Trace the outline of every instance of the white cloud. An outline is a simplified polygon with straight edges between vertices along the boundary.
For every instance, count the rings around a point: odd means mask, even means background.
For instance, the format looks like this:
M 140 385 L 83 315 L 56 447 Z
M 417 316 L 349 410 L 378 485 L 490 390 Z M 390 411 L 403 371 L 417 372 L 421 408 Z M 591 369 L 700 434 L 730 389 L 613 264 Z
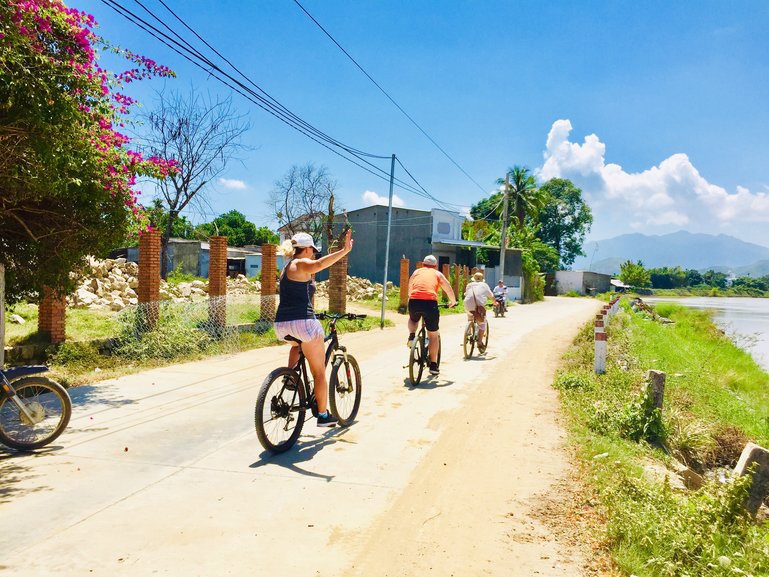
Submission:
M 226 188 L 236 190 L 244 190 L 248 188 L 245 182 L 241 180 L 235 179 L 219 178 L 218 181 L 219 184 Z
M 658 165 L 636 173 L 626 172 L 619 164 L 605 163 L 606 145 L 594 134 L 587 135 L 582 144 L 569 141 L 572 126 L 570 121 L 562 119 L 553 123 L 547 139 L 543 166 L 536 172 L 541 183 L 555 177 L 568 178 L 583 190 L 594 212 L 594 229 L 601 227 L 600 219 L 614 220 L 605 228 L 634 228 L 650 234 L 679 229 L 683 227 L 695 228 L 701 231 L 739 233 L 745 223 L 769 222 L 769 192 L 754 192 L 739 186 L 733 194 L 720 186 L 710 183 L 699 173 L 686 154 L 679 153 L 666 158 Z
M 372 191 L 365 191 L 362 195 L 363 201 L 369 205 L 383 205 L 387 206 L 389 203 L 388 197 L 382 196 Z M 403 200 L 395 194 L 393 194 L 392 205 L 397 207 L 401 207 L 405 206 Z

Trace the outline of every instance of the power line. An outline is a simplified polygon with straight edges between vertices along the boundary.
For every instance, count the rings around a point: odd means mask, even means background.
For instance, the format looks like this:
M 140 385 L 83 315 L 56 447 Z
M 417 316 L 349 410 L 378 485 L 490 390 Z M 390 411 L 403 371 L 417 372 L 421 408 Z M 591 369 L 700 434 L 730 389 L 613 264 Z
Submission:
M 351 55 L 305 8 L 298 0 L 293 0 L 296 4 L 318 27 L 355 65 L 385 96 L 435 147 L 471 181 L 485 194 L 486 190 L 469 174 L 406 112 L 390 95 Z
M 167 35 L 114 0 L 102 0 L 102 2 L 132 23 L 146 32 L 191 63 L 234 91 L 291 127 L 343 158 L 383 180 L 389 181 L 389 173 L 359 156 L 353 148 L 344 146 L 313 127 L 311 133 L 304 127 L 310 125 L 301 120 L 301 126 L 270 102 L 260 96 L 224 71 L 209 59 L 204 56 L 176 33 L 173 33 L 182 40 L 177 41 Z M 331 147 L 333 144 L 372 168 L 365 167 Z M 417 192 L 404 182 L 399 180 L 398 187 L 411 192 Z M 237 86 L 217 76 L 217 72 L 228 79 Z M 207 65 L 209 69 L 204 68 L 198 60 Z M 181 51 L 189 53 L 191 57 Z

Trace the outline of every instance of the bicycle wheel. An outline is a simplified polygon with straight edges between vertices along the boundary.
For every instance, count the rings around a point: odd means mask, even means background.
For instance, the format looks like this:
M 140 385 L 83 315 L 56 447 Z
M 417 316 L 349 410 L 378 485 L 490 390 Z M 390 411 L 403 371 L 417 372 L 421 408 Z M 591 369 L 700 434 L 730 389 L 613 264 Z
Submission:
M 424 343 L 425 337 L 425 332 L 423 328 L 412 342 L 409 355 L 409 376 L 412 386 L 416 386 L 420 383 L 426 360 L 426 347 Z
M 294 445 L 300 434 L 304 423 L 306 410 L 306 395 L 303 384 L 298 378 L 297 373 L 286 366 L 272 371 L 263 382 L 258 395 L 255 411 L 255 427 L 258 439 L 265 449 L 274 453 L 284 452 Z
M 473 352 L 475 341 L 475 323 L 472 321 L 468 321 L 464 334 L 463 345 L 464 355 L 465 359 L 469 358 Z
M 38 449 L 52 442 L 64 431 L 70 419 L 72 409 L 71 400 L 65 388 L 53 380 L 39 376 L 29 376 L 11 382 L 17 394 L 17 400 L 24 405 L 30 416 L 25 415 L 12 399 L 0 399 L 0 442 L 16 450 L 27 451 Z
M 359 409 L 362 392 L 362 381 L 359 366 L 355 358 L 348 354 L 346 362 L 342 356 L 338 356 L 334 361 L 329 385 L 329 401 L 331 412 L 337 417 L 339 425 L 345 427 L 350 425 L 354 420 Z

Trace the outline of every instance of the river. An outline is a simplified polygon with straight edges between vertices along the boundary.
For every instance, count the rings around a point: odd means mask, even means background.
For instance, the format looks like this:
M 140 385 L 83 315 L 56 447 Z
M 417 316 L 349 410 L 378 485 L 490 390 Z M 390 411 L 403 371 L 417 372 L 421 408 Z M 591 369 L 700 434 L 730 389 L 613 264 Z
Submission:
M 724 329 L 738 345 L 748 350 L 753 357 L 765 370 L 769 372 L 769 298 L 723 297 L 642 297 L 645 302 L 651 303 L 663 301 L 668 302 L 676 302 L 686 306 L 702 310 L 712 310 L 715 322 Z

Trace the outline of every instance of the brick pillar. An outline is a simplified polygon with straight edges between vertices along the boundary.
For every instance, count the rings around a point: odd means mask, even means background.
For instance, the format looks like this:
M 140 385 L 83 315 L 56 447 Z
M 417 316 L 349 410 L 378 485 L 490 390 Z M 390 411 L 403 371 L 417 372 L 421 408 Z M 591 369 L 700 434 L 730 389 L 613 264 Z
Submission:
M 276 301 L 277 285 L 276 281 L 277 267 L 276 255 L 277 245 L 271 244 L 263 244 L 261 248 L 262 254 L 261 287 L 261 319 L 264 320 L 274 321 L 276 312 Z
M 43 294 L 43 298 L 39 304 L 38 321 L 38 332 L 46 336 L 50 343 L 55 344 L 61 343 L 65 341 L 66 333 L 66 299 L 63 295 L 59 295 L 55 290 L 45 286 Z
M 399 312 L 404 313 L 406 312 L 408 303 L 408 285 L 410 276 L 409 271 L 410 261 L 405 257 L 401 259 L 400 266 L 400 293 Z
M 142 232 L 139 242 L 139 268 L 137 294 L 139 303 L 138 314 L 143 324 L 140 328 L 147 330 L 151 330 L 155 328 L 158 319 L 161 257 L 161 237 L 159 229 Z
M 465 288 L 468 283 L 469 274 L 469 270 L 467 266 L 465 264 L 462 268 L 462 272 L 463 272 L 461 279 L 460 286 L 461 293 L 464 294 Z
M 212 324 L 217 327 L 222 327 L 226 326 L 226 299 L 227 287 L 226 283 L 227 275 L 227 236 L 212 236 L 210 239 L 208 288 L 209 300 L 209 319 Z
M 424 264 L 422 261 L 416 263 L 416 269 L 423 268 Z
M 441 271 L 444 276 L 448 279 L 450 274 L 450 268 L 449 264 L 443 264 L 441 268 Z M 448 294 L 441 287 L 441 292 L 444 298 L 444 300 L 448 299 Z
M 330 267 L 328 287 L 329 293 L 329 308 L 330 312 L 346 314 L 347 288 L 348 256 L 345 256 Z M 339 246 L 339 251 L 343 248 Z
M 458 300 L 461 294 L 460 289 L 460 265 L 453 265 L 453 270 L 452 287 L 456 296 Z

